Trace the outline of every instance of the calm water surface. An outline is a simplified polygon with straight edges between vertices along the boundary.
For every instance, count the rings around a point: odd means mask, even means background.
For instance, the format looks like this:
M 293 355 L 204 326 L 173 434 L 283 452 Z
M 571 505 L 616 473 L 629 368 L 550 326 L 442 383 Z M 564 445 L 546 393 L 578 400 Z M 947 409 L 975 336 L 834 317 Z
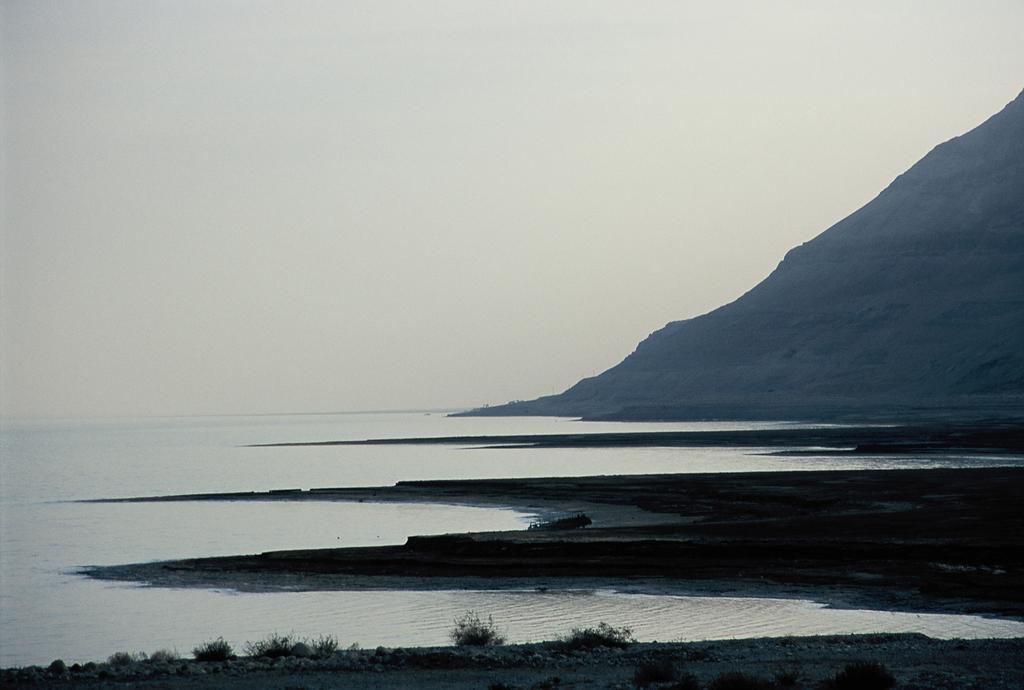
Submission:
M 81 566 L 282 549 L 403 543 L 407 535 L 524 527 L 533 516 L 515 511 L 433 505 L 247 502 L 195 502 L 139 504 L 82 504 L 75 499 L 187 493 L 390 484 L 403 479 L 455 478 L 684 472 L 714 472 L 958 466 L 1021 464 L 1021 459 L 956 456 L 920 458 L 771 457 L 756 449 L 477 449 L 442 446 L 247 448 L 246 444 L 388 437 L 659 430 L 762 428 L 781 424 L 646 424 L 584 423 L 552 418 L 458 419 L 437 414 L 399 413 L 3 423 L 0 447 L 0 666 L 100 659 L 115 651 L 176 648 L 185 654 L 197 642 L 222 635 L 237 646 L 275 631 L 314 635 L 327 632 L 364 646 L 442 644 L 452 620 L 469 608 L 492 615 L 513 641 L 539 640 L 600 621 L 633 626 L 640 639 L 703 639 L 765 635 L 895 631 L 917 631 L 939 637 L 1022 636 L 1024 623 L 968 617 L 830 610 L 806 601 L 637 595 L 608 591 L 512 592 L 304 592 L 259 594 L 154 588 L 94 581 L 72 574 Z

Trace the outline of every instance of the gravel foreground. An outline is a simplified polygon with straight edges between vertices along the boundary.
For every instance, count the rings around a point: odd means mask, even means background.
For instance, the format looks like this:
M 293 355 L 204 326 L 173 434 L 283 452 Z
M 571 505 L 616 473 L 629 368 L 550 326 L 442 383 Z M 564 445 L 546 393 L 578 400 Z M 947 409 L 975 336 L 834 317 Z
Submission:
M 555 643 L 479 647 L 406 648 L 338 651 L 327 659 L 294 658 L 264 659 L 244 657 L 225 662 L 169 661 L 140 661 L 119 665 L 101 663 L 67 668 L 55 661 L 49 669 L 37 666 L 0 671 L 0 688 L 216 688 L 269 690 L 384 689 L 413 688 L 466 690 L 592 688 L 635 688 L 646 670 L 656 668 L 696 676 L 699 688 L 707 688 L 723 674 L 738 672 L 763 679 L 763 686 L 728 686 L 734 690 L 765 688 L 830 688 L 835 674 L 853 662 L 882 662 L 901 689 L 1018 690 L 1024 687 L 1024 639 L 938 640 L 915 634 L 770 638 L 687 643 L 642 643 L 623 649 L 600 648 L 581 651 L 564 651 Z M 646 684 L 652 688 L 672 688 L 675 681 L 667 679 Z

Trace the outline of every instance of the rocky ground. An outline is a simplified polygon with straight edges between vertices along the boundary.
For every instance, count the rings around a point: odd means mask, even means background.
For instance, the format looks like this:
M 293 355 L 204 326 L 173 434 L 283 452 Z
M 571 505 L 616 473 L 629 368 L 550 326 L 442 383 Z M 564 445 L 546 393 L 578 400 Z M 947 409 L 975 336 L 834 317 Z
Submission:
M 935 640 L 916 634 L 756 639 L 690 643 L 637 643 L 623 649 L 607 648 L 570 651 L 555 643 L 470 648 L 462 647 L 386 649 L 338 651 L 326 659 L 294 658 L 262 659 L 245 657 L 221 662 L 199 662 L 192 660 L 137 661 L 121 664 L 102 663 L 68 667 L 56 661 L 51 668 L 37 667 L 0 670 L 0 686 L 7 688 L 36 687 L 57 688 L 241 688 L 293 690 L 396 688 L 454 689 L 632 688 L 647 682 L 646 687 L 667 688 L 692 673 L 700 688 L 708 688 L 724 674 L 739 672 L 761 680 L 763 685 L 729 686 L 735 688 L 833 688 L 836 673 L 855 661 L 884 663 L 901 689 L 1018 690 L 1024 686 L 1024 640 Z

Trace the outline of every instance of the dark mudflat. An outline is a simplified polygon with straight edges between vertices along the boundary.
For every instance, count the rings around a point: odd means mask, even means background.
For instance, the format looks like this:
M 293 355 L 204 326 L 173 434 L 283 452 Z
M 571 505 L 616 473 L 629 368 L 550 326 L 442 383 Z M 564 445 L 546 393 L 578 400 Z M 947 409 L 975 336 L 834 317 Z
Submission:
M 467 586 L 466 580 L 572 587 L 582 581 L 657 583 L 661 587 L 753 593 L 789 593 L 837 603 L 914 610 L 974 612 L 1024 617 L 1024 468 L 794 472 L 412 482 L 382 488 L 170 497 L 161 500 L 332 500 L 413 501 L 578 507 L 586 503 L 606 511 L 587 529 L 550 532 L 540 530 L 411 538 L 402 546 L 285 551 L 243 556 L 199 559 L 89 570 L 96 577 L 143 580 L 156 584 L 242 587 L 244 583 L 317 589 L 368 586 L 422 588 L 432 582 L 448 587 Z
M 250 447 L 328 446 L 363 445 L 462 445 L 517 448 L 602 447 L 706 447 L 711 446 L 781 448 L 822 447 L 849 454 L 885 454 L 969 452 L 976 453 L 1024 453 L 1024 420 L 1014 419 L 959 423 L 948 422 L 905 426 L 858 426 L 707 431 L 610 432 L 592 433 L 497 435 L 393 438 L 360 440 L 338 440 L 258 444 Z

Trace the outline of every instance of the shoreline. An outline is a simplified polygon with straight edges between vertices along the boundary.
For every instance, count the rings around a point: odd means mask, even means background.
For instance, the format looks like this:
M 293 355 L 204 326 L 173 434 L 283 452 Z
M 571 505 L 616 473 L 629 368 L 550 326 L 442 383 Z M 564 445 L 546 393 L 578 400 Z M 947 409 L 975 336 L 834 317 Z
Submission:
M 379 575 L 336 575 L 306 572 L 298 582 L 293 572 L 237 572 L 211 569 L 200 572 L 180 568 L 180 561 L 157 561 L 122 566 L 84 566 L 70 573 L 108 581 L 137 583 L 145 587 L 163 587 L 179 589 L 208 589 L 247 593 L 357 591 L 481 592 L 485 591 L 528 592 L 610 591 L 616 594 L 702 598 L 726 597 L 730 598 L 807 601 L 830 609 L 922 614 L 964 615 L 997 620 L 1024 622 L 1024 613 L 1014 610 L 975 608 L 976 601 L 965 599 L 945 599 L 941 601 L 919 597 L 906 592 L 867 590 L 849 586 L 821 584 L 805 585 L 727 579 L 672 581 L 656 578 L 613 579 L 594 577 L 573 577 L 557 582 L 544 578 L 462 577 Z
M 533 530 L 412 537 L 399 546 L 279 551 L 259 554 L 87 568 L 81 572 L 94 578 L 142 582 L 151 586 L 210 587 L 256 591 L 310 589 L 375 589 L 630 588 L 659 593 L 752 595 L 808 599 L 836 607 L 990 615 L 1022 620 L 1024 612 L 1024 549 L 1024 522 L 1017 505 L 1024 492 L 1024 468 L 977 468 L 948 470 L 843 470 L 687 475 L 635 475 L 568 478 L 402 482 L 390 487 L 350 488 L 110 499 L 118 502 L 204 500 L 326 500 L 388 502 L 452 503 L 508 507 L 545 516 L 583 511 L 595 521 L 589 528 L 566 531 Z
M 899 426 L 895 425 L 814 426 L 710 431 L 640 431 L 426 437 L 382 438 L 354 440 L 331 440 L 250 444 L 242 447 L 265 448 L 370 445 L 454 445 L 505 449 L 528 448 L 684 447 L 827 448 L 833 453 L 853 455 L 963 453 L 1024 455 L 1024 419 L 1006 419 L 962 423 L 950 422 Z
M 1017 690 L 1024 678 L 1024 639 L 938 640 L 917 634 L 866 635 L 764 638 L 676 643 L 634 643 L 623 649 L 603 648 L 569 651 L 555 642 L 480 647 L 380 648 L 373 650 L 349 649 L 321 659 L 288 657 L 273 659 L 246 657 L 211 663 L 180 659 L 138 660 L 118 665 L 107 663 L 55 666 L 54 671 L 38 666 L 0 669 L 2 687 L 107 687 L 176 688 L 278 689 L 284 687 L 342 687 L 354 690 L 416 688 L 431 690 L 479 690 L 486 687 L 527 688 L 633 688 L 642 669 L 668 668 L 678 676 L 689 673 L 704 687 L 723 674 L 738 672 L 786 687 L 820 687 L 848 664 L 869 662 L 884 665 L 902 688 L 984 688 L 988 690 Z M 796 681 L 789 685 L 778 681 L 787 678 Z

